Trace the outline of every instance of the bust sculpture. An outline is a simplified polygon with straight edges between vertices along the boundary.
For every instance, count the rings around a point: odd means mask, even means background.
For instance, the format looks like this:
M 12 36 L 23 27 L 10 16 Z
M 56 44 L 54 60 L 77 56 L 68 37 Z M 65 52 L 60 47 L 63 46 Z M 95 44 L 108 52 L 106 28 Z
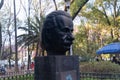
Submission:
M 68 51 L 69 50 L 71 45 L 72 45 L 74 38 L 72 33 L 73 31 L 73 22 L 71 17 L 67 12 L 60 10 L 56 11 L 51 12 L 53 13 L 48 14 L 43 24 L 42 33 L 42 44 L 44 48 L 47 52 L 48 55 L 65 55 L 66 51 Z

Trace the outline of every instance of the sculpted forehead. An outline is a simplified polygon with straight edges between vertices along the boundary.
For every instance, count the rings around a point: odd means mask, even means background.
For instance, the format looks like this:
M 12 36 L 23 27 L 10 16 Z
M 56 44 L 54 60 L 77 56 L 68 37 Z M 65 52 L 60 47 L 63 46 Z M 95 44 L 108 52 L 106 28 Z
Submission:
M 57 26 L 55 26 L 59 28 L 68 27 L 73 28 L 73 23 L 72 19 L 68 17 L 63 15 L 60 15 L 55 18 L 57 18 L 56 21 L 57 19 L 56 23 L 57 21 Z
M 52 28 L 59 27 L 59 24 L 63 26 L 64 25 L 69 25 L 67 24 L 72 25 L 73 25 L 71 15 L 70 17 L 70 13 L 69 15 L 68 13 L 64 11 L 58 10 L 59 11 L 55 11 L 47 15 L 43 25 L 43 28 L 48 28 L 48 29 Z M 70 23 L 72 24 L 69 24 Z

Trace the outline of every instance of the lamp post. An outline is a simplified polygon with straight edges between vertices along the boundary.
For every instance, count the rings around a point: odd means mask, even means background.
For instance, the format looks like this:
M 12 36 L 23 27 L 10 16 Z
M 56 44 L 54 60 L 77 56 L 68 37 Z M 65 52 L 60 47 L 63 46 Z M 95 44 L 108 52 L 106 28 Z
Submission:
M 70 15 L 70 6 L 71 0 L 64 0 L 65 2 L 65 11 L 69 13 Z M 72 44 L 70 47 L 69 54 L 72 55 L 73 55 Z

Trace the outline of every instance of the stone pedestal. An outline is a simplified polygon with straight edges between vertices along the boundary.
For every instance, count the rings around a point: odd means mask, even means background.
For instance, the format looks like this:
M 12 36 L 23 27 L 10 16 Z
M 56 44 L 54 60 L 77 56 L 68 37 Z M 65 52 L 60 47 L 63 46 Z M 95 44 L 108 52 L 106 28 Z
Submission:
M 40 57 L 36 57 L 35 60 L 35 80 L 80 80 L 79 67 L 79 61 L 78 56 L 44 56 Z

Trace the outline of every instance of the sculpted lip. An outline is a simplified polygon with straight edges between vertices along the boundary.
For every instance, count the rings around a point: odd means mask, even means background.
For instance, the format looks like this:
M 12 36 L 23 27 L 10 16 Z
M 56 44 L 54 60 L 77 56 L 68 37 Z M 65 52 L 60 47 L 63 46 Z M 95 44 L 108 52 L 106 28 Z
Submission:
M 64 44 L 69 45 L 70 45 L 74 42 L 66 40 Z

